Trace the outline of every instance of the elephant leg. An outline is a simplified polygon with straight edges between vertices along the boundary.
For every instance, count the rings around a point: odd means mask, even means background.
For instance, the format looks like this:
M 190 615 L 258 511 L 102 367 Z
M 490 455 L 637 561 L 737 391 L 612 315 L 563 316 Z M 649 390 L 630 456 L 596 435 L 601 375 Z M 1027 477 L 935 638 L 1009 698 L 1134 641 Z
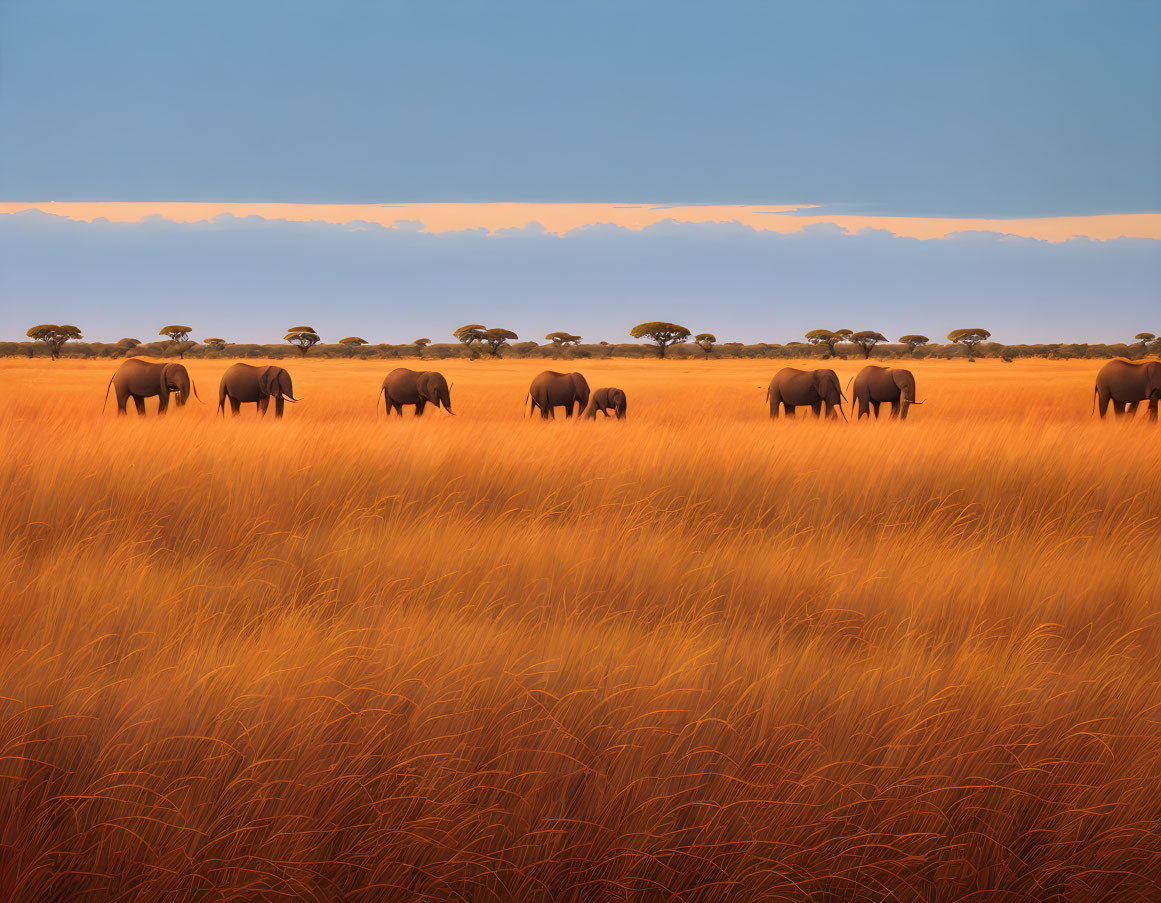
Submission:
M 872 406 L 874 410 L 874 414 L 876 419 L 878 419 L 880 415 L 880 402 L 871 402 Z
M 394 402 L 393 401 L 392 406 L 396 414 L 401 417 L 403 416 L 403 408 L 402 403 Z
M 259 415 L 264 416 L 267 412 L 269 404 L 269 396 L 262 396 L 257 403 L 257 408 Z
M 1115 418 L 1121 418 L 1124 414 L 1124 405 L 1116 400 L 1112 400 L 1112 405 Z
M 285 400 L 280 396 L 275 399 L 275 418 L 282 418 L 284 414 Z
M 1102 419 L 1105 418 L 1110 400 L 1109 394 L 1102 392 L 1098 392 L 1098 398 L 1099 414 Z
M 565 407 L 565 417 L 570 419 L 573 415 L 574 411 L 574 406 L 575 402 L 572 400 L 570 400 Z
M 890 404 L 890 418 L 894 419 L 899 417 L 899 411 L 901 403 L 897 401 L 891 401 Z
M 783 406 L 786 418 L 795 418 L 795 406 L 785 402 L 783 402 Z
M 815 417 L 818 418 L 820 417 L 822 406 L 822 402 L 815 402 L 811 404 L 811 409 Z
M 231 412 L 231 416 L 238 416 L 240 413 L 240 408 L 241 402 L 231 396 L 227 396 L 230 404 Z
M 117 412 L 118 416 L 126 415 L 127 413 L 126 407 L 129 399 L 128 393 L 122 394 L 120 390 L 117 391 Z
M 146 413 L 144 399 L 142 396 L 132 395 L 133 399 L 138 415 L 145 416 Z
M 169 393 L 163 393 L 159 393 L 158 415 L 163 416 L 167 411 L 169 403 Z
M 1135 415 L 1137 411 L 1140 401 L 1134 401 L 1129 403 L 1127 407 L 1127 413 L 1131 415 Z
M 1158 414 L 1159 400 L 1154 399 L 1149 402 L 1148 409 L 1148 419 L 1152 422 L 1156 422 L 1158 419 Z
M 426 406 L 426 402 L 424 399 L 420 399 L 415 406 L 415 415 L 418 417 L 423 415 Z

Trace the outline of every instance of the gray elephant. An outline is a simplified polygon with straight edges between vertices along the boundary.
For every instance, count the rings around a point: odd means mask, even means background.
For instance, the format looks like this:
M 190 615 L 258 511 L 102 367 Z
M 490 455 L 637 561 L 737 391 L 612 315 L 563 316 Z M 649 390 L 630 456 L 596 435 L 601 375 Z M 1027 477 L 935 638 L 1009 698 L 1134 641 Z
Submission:
M 824 408 L 826 417 L 835 417 L 835 408 L 846 417 L 841 403 L 845 398 L 835 371 L 824 368 L 808 371 L 791 368 L 784 368 L 777 372 L 768 387 L 767 395 L 772 419 L 779 416 L 779 405 L 783 406 L 787 417 L 794 417 L 796 406 L 809 406 L 817 418 Z
M 590 390 L 586 380 L 581 373 L 561 373 L 554 371 L 544 371 L 535 377 L 530 387 L 527 400 L 531 399 L 531 410 L 539 409 L 543 419 L 555 418 L 554 408 L 562 406 L 566 408 L 565 417 L 573 417 L 575 404 L 577 413 L 583 412 L 589 400 Z
M 442 407 L 451 415 L 449 387 L 443 375 L 435 371 L 416 371 L 406 368 L 395 368 L 385 378 L 381 386 L 380 394 L 385 401 L 388 417 L 393 410 L 402 417 L 402 405 L 415 405 L 415 416 L 421 416 L 428 402 L 438 408 Z
M 1116 359 L 1105 364 L 1098 373 L 1094 388 L 1094 406 L 1098 401 L 1100 415 L 1103 419 L 1111 402 L 1114 414 L 1117 418 L 1125 413 L 1134 414 L 1142 401 L 1148 401 L 1149 420 L 1157 421 L 1158 408 L 1161 397 L 1161 361 L 1132 361 Z
M 291 377 L 285 369 L 277 366 L 254 366 L 243 363 L 236 363 L 226 370 L 222 377 L 219 388 L 219 413 L 224 413 L 225 400 L 229 399 L 232 414 L 238 415 L 242 403 L 256 403 L 259 414 L 265 415 L 271 397 L 275 398 L 275 417 L 283 417 L 284 401 L 296 402 L 300 399 L 294 398 Z
M 891 418 L 907 419 L 909 406 L 923 403 L 916 401 L 916 386 L 913 374 L 908 369 L 890 368 L 874 365 L 867 365 L 853 378 L 853 390 L 850 401 L 853 407 L 857 406 L 857 419 L 865 415 L 869 417 L 872 408 L 877 419 L 881 403 L 891 403 Z
M 608 418 L 608 410 L 613 409 L 616 419 L 625 420 L 627 408 L 627 400 L 625 392 L 619 388 L 603 387 L 593 391 L 588 407 L 583 416 L 595 420 L 598 410 Z
M 196 388 L 184 365 L 177 363 L 151 363 L 135 358 L 130 358 L 121 364 L 107 385 L 105 400 L 106 405 L 110 388 L 115 389 L 118 415 L 125 415 L 128 399 L 132 398 L 139 416 L 145 414 L 144 398 L 155 396 L 159 397 L 158 414 L 164 416 L 168 407 L 171 393 L 177 393 L 176 404 L 183 407 L 193 388 L 194 396 L 200 401 Z

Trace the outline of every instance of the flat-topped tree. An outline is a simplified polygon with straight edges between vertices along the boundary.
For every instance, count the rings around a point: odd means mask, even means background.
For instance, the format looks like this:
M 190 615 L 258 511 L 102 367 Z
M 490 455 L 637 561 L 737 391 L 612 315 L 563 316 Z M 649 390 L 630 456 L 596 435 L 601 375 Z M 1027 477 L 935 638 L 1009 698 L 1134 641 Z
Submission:
M 930 340 L 926 336 L 915 334 L 909 334 L 899 338 L 899 342 L 907 347 L 908 351 L 910 357 L 914 358 L 914 354 L 916 347 L 928 344 Z
M 707 359 L 712 351 L 714 346 L 717 342 L 716 336 L 711 333 L 701 333 L 694 337 L 695 343 L 700 346 L 704 353 L 705 360 Z
M 415 347 L 417 356 L 421 358 L 423 357 L 423 350 L 426 346 L 431 344 L 431 340 L 427 338 L 419 338 L 411 343 Z
M 169 338 L 172 346 L 179 352 L 179 358 L 184 359 L 184 351 L 196 343 L 185 344 L 189 342 L 189 334 L 192 330 L 190 326 L 174 325 L 162 327 L 158 334 Z
M 561 348 L 578 345 L 583 337 L 562 331 L 548 333 L 545 338 L 553 343 L 556 348 Z
M 858 348 L 863 353 L 864 359 L 868 358 L 871 351 L 878 343 L 887 341 L 886 337 L 878 332 L 867 330 L 850 334 L 847 340 Z
M 671 345 L 686 342 L 691 335 L 690 330 L 680 325 L 666 322 L 647 322 L 635 326 L 629 333 L 634 339 L 646 338 L 658 345 L 659 357 L 664 358 L 666 354 L 666 348 Z
M 473 359 L 478 358 L 478 350 L 476 346 L 484 340 L 484 335 L 487 328 L 480 324 L 470 324 L 461 327 L 453 332 L 453 336 L 465 346 Z
M 816 329 L 805 334 L 805 337 L 810 344 L 815 345 L 825 345 L 828 350 L 828 357 L 835 357 L 835 346 L 840 340 L 839 336 L 833 331 L 824 329 Z
M 224 339 L 217 337 L 212 337 L 210 338 L 204 339 L 202 344 L 215 351 L 219 351 L 225 348 L 227 343 Z
M 1147 332 L 1141 332 L 1134 337 L 1139 344 L 1142 354 L 1148 351 L 1149 347 L 1155 343 L 1157 338 L 1155 334 Z
M 348 350 L 349 356 L 353 355 L 355 348 L 368 344 L 366 340 L 357 336 L 350 336 L 340 340 L 339 344 L 345 346 Z
M 59 325 L 43 324 L 30 328 L 25 335 L 35 340 L 43 342 L 49 347 L 51 360 L 57 360 L 66 341 L 79 340 L 84 337 L 78 327 L 67 325 Z
M 501 357 L 500 353 L 501 349 L 507 346 L 509 340 L 517 340 L 518 336 L 515 332 L 502 328 L 492 328 L 484 331 L 482 340 L 489 348 L 489 353 L 495 357 Z
M 980 328 L 967 328 L 954 330 L 948 334 L 947 338 L 950 342 L 963 345 L 967 349 L 969 357 L 969 362 L 974 362 L 974 353 L 976 346 L 991 337 L 990 331 Z
M 297 326 L 290 329 L 284 339 L 297 347 L 302 355 L 306 355 L 313 346 L 321 341 L 320 337 L 312 326 Z

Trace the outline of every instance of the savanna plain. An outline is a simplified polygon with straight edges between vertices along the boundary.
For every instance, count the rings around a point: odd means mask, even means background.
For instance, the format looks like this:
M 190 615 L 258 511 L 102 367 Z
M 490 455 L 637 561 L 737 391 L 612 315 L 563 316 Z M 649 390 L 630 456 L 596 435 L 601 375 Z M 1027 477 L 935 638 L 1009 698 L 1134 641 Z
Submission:
M 202 398 L 159 419 L 100 410 L 116 362 L 0 360 L 0 900 L 125 900 L 1158 901 L 1161 893 L 1161 428 L 1141 417 L 1102 421 L 1090 415 L 1096 361 L 914 362 L 921 401 L 906 422 L 770 421 L 763 390 L 783 361 L 405 361 L 446 373 L 456 414 L 384 419 L 375 392 L 392 361 L 286 361 L 301 400 L 284 417 L 215 418 L 217 381 L 229 360 L 187 362 Z M 544 367 L 582 370 L 591 386 L 618 385 L 630 394 L 627 422 L 524 419 L 521 405 L 530 379 Z M 863 362 L 834 361 L 844 386 Z

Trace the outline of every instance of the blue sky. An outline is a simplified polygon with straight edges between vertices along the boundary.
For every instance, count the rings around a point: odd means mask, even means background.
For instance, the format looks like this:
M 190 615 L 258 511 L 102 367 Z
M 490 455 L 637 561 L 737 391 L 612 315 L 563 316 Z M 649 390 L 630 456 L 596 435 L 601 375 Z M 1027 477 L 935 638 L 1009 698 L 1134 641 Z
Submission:
M 0 15 L 0 201 L 181 201 L 347 203 L 492 201 L 813 204 L 825 212 L 896 216 L 1012 218 L 1161 212 L 1161 0 L 704 2 L 307 2 L 303 0 L 173 3 L 121 0 L 2 0 Z M 809 248 L 782 237 L 708 225 L 680 234 L 610 232 L 599 263 L 591 262 L 592 234 L 483 242 L 458 234 L 431 241 L 428 271 L 397 255 L 399 235 L 376 236 L 383 246 L 364 260 L 368 234 L 255 221 L 233 236 L 235 256 L 208 251 L 206 231 L 151 222 L 136 230 L 97 223 L 56 226 L 0 215 L 10 257 L 0 269 L 1 338 L 23 333 L 27 318 L 87 320 L 89 334 L 140 333 L 138 287 L 204 308 L 211 332 L 257 338 L 259 318 L 242 313 L 239 297 L 261 307 L 289 286 L 277 260 L 313 260 L 317 270 L 299 276 L 318 291 L 291 320 L 315 310 L 327 333 L 374 329 L 430 332 L 406 305 L 423 296 L 428 321 L 453 323 L 474 292 L 476 317 L 581 330 L 614 338 L 624 310 L 661 315 L 682 304 L 716 308 L 719 334 L 757 329 L 768 339 L 791 338 L 798 324 L 765 328 L 764 311 L 808 297 L 825 322 L 939 331 L 909 318 L 925 305 L 966 305 L 968 322 L 991 315 L 1013 338 L 1119 338 L 1126 329 L 1161 331 L 1158 268 L 1160 242 L 1140 239 L 1058 244 L 962 237 L 925 248 L 883 238 L 809 234 Z M 566 323 L 575 293 L 587 301 L 605 319 Z M 161 242 L 173 265 L 171 282 L 152 255 Z M 104 266 L 88 252 L 102 246 L 121 266 Z M 690 249 L 699 271 L 672 255 Z M 1058 309 L 1046 320 L 1041 304 L 1051 295 Z

